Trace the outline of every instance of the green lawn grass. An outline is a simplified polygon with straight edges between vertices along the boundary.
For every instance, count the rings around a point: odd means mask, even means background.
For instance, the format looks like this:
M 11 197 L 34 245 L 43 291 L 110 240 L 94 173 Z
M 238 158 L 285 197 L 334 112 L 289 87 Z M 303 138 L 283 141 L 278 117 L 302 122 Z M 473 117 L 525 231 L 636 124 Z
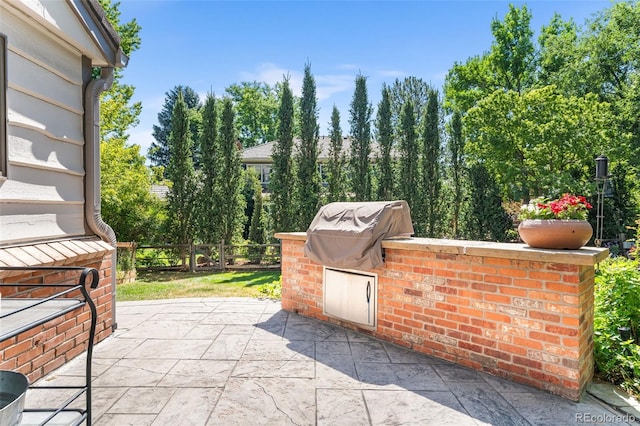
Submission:
M 280 271 L 232 271 L 228 272 L 194 273 L 167 271 L 138 273 L 136 282 L 118 285 L 116 294 L 118 301 L 130 301 L 195 297 L 263 297 L 266 295 L 259 290 L 262 285 L 271 283 L 280 279 Z

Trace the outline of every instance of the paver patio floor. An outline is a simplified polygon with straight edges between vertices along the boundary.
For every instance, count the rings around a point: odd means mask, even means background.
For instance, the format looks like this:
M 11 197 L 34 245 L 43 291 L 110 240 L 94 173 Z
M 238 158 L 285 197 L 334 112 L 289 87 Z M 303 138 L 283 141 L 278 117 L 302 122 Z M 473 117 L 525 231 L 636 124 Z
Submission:
M 114 334 L 94 348 L 93 371 L 93 425 L 445 425 L 567 425 L 580 423 L 629 424 L 624 416 L 587 393 L 578 403 L 405 349 L 358 333 L 281 310 L 279 302 L 236 298 L 209 298 L 117 303 L 118 327 Z M 85 361 L 81 356 L 43 379 L 48 384 L 82 383 Z M 27 392 L 27 406 L 52 405 L 63 396 L 59 391 L 53 394 Z

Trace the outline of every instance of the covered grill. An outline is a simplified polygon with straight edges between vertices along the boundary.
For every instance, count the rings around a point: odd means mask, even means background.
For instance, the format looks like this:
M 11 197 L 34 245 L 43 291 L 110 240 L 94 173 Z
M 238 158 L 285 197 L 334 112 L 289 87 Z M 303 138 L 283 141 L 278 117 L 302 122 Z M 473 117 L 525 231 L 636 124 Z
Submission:
M 362 270 L 366 271 L 375 268 L 383 263 L 381 243 L 383 239 L 398 237 L 410 237 L 414 232 L 409 207 L 406 201 L 398 201 L 362 202 L 338 202 L 327 204 L 320 209 L 308 229 L 306 243 L 304 248 L 305 254 L 308 258 L 320 264 L 334 268 Z

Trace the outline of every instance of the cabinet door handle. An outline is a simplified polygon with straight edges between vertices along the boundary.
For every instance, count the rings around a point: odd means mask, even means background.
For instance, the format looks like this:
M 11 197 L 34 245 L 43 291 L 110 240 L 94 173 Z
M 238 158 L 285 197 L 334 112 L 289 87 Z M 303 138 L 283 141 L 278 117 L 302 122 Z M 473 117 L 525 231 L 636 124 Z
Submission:
M 371 291 L 371 285 L 370 281 L 367 281 L 367 285 L 366 292 L 367 303 L 370 303 Z

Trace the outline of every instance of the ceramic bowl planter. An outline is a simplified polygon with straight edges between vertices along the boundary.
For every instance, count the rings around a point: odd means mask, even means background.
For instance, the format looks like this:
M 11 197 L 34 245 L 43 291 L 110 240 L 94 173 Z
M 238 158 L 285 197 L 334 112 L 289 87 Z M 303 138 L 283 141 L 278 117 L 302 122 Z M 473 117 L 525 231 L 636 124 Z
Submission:
M 521 238 L 529 247 L 549 249 L 578 249 L 584 246 L 589 240 L 594 232 L 591 225 L 587 220 L 532 219 L 524 219 L 518 227 L 518 231 Z

